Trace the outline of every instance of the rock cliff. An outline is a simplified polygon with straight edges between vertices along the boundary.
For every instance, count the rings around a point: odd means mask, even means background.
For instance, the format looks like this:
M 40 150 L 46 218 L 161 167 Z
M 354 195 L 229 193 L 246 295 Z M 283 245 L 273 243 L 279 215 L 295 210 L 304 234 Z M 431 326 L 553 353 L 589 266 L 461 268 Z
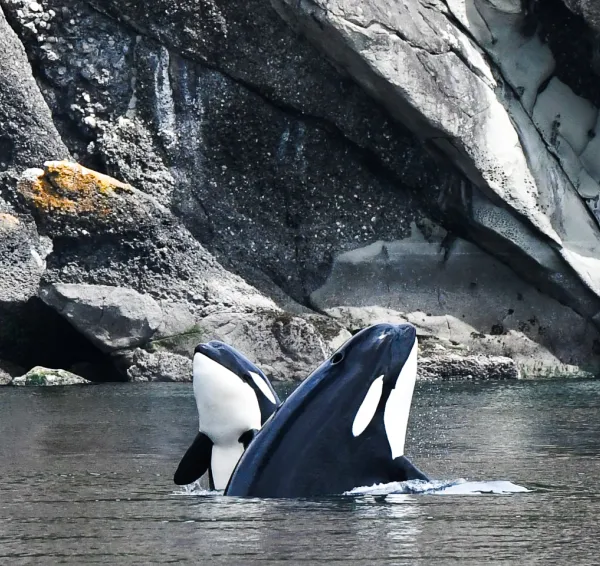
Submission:
M 0 0 L 0 140 L 0 358 L 30 368 L 36 365 L 118 367 L 125 379 L 179 379 L 188 369 L 191 346 L 202 339 L 227 339 L 278 378 L 301 378 L 354 329 L 379 320 L 411 320 L 440 353 L 511 357 L 527 375 L 598 370 L 600 362 L 600 190 L 598 10 L 585 0 L 404 0 L 250 0 L 242 4 L 222 1 Z

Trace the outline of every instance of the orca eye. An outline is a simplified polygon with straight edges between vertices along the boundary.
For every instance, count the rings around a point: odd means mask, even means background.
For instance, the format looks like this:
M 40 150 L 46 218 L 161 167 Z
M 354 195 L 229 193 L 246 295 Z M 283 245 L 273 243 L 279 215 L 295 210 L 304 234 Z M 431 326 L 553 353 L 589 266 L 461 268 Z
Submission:
M 341 352 L 337 352 L 332 356 L 331 361 L 331 363 L 334 365 L 339 363 L 343 360 L 344 356 L 345 355 Z

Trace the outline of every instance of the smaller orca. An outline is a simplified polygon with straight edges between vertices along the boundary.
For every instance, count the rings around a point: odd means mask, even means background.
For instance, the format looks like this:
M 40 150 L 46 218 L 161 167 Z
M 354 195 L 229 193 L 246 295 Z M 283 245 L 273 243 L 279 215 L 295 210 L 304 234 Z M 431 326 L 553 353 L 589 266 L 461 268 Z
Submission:
M 410 408 L 417 372 L 417 340 L 415 327 L 409 324 L 379 324 L 365 329 L 354 335 L 300 385 L 267 422 L 241 457 L 225 491 L 225 495 L 259 497 L 307 497 L 323 495 L 338 495 L 358 487 L 412 479 L 429 480 L 403 454 Z
M 175 485 L 186 485 L 197 480 L 208 470 L 211 489 L 224 489 L 237 462 L 257 432 L 280 404 L 280 400 L 262 371 L 234 348 L 220 341 L 212 341 L 200 344 L 195 348 L 193 360 L 193 386 L 199 417 L 199 432 L 194 441 L 183 457 L 174 475 Z

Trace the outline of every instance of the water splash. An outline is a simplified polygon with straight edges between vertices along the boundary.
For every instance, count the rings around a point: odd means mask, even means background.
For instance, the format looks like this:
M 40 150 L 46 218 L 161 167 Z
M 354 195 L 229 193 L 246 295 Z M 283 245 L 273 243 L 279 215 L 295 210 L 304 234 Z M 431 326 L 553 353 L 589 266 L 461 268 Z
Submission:
M 445 481 L 441 480 L 426 481 L 418 480 L 412 480 L 404 482 L 393 482 L 385 484 L 379 484 L 368 487 L 358 487 L 343 494 L 345 495 L 379 495 L 402 494 L 442 494 L 467 495 L 490 494 L 509 494 L 530 492 L 531 490 L 508 481 L 503 480 L 491 481 L 469 481 L 462 479 Z
M 174 495 L 193 496 L 216 496 L 223 495 L 223 491 L 215 490 L 211 490 L 207 488 L 202 483 L 202 478 L 191 484 L 180 486 L 179 490 L 173 492 Z

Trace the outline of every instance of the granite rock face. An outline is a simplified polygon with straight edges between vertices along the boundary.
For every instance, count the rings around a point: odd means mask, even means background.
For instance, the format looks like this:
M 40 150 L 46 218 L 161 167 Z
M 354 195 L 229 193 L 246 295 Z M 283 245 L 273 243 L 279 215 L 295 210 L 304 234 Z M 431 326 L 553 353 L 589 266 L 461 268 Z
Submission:
M 596 220 L 583 201 L 593 198 L 600 188 L 577 159 L 562 159 L 557 147 L 571 147 L 552 134 L 556 105 L 566 100 L 553 93 L 554 84 L 540 88 L 552 76 L 553 62 L 549 48 L 521 34 L 525 16 L 521 2 L 464 1 L 436 2 L 413 0 L 406 2 L 293 0 L 274 3 L 282 15 L 304 33 L 387 109 L 397 121 L 409 126 L 415 134 L 455 164 L 465 176 L 458 198 L 442 193 L 437 195 L 442 209 L 451 214 L 464 233 L 492 254 L 500 256 L 519 274 L 587 318 L 595 316 L 600 306 L 600 234 Z M 581 121 L 584 104 L 573 97 L 567 111 L 578 112 L 577 119 L 558 122 L 558 135 L 574 127 L 583 147 L 574 147 L 575 153 L 585 150 L 591 139 L 586 134 L 595 124 L 594 110 L 589 108 L 589 123 Z M 556 142 L 551 152 L 547 146 L 552 135 Z
M 41 229 L 53 239 L 55 244 L 42 277 L 39 297 L 100 350 L 112 355 L 122 373 L 131 381 L 190 381 L 190 361 L 196 343 L 216 338 L 223 340 L 249 353 L 276 379 L 302 379 L 350 334 L 335 322 L 320 315 L 291 316 L 283 311 L 271 300 L 220 265 L 170 212 L 152 197 L 114 179 L 70 162 L 46 162 L 44 170 L 27 170 L 18 184 L 18 190 Z M 138 347 L 147 347 L 156 352 L 147 352 Z
M 597 334 L 593 324 L 569 308 L 528 285 L 503 263 L 491 257 L 473 244 L 457 237 L 449 242 L 444 230 L 431 231 L 427 240 L 415 225 L 411 237 L 394 242 L 382 241 L 340 255 L 334 259 L 332 270 L 326 283 L 311 295 L 312 303 L 320 309 L 332 314 L 343 324 L 353 329 L 398 318 L 402 322 L 410 322 L 427 331 L 427 335 L 454 341 L 465 346 L 468 352 L 502 356 L 509 355 L 518 360 L 520 366 L 534 373 L 553 366 L 594 366 L 589 354 L 597 348 Z M 344 309 L 340 305 L 353 305 Z M 533 351 L 532 344 L 539 345 Z
M 170 212 L 150 196 L 128 185 L 70 162 L 46 162 L 44 170 L 27 170 L 19 183 L 18 189 L 41 229 L 56 242 L 42 280 L 43 284 L 57 283 L 120 286 L 151 296 L 156 302 L 183 303 L 196 315 L 205 316 L 215 311 L 278 307 L 238 277 L 226 271 Z
M 0 157 L 1 211 L 18 219 L 28 229 L 14 232 L 8 262 L 21 283 L 13 288 L 0 272 L 0 293 L 25 293 L 9 302 L 58 324 L 71 325 L 36 296 L 36 290 L 73 286 L 126 288 L 155 302 L 163 317 L 118 315 L 120 322 L 149 320 L 114 347 L 97 338 L 110 324 L 85 339 L 104 356 L 110 350 L 129 379 L 145 379 L 134 367 L 148 372 L 147 379 L 179 375 L 184 362 L 158 352 L 190 357 L 193 340 L 228 339 L 277 378 L 306 376 L 355 325 L 322 314 L 361 308 L 366 321 L 374 307 L 401 318 L 424 316 L 431 325 L 430 337 L 445 348 L 449 328 L 472 354 L 516 356 L 518 368 L 600 367 L 600 252 L 597 123 L 599 105 L 594 4 L 583 0 L 516 1 L 482 0 L 306 0 L 192 1 L 0 0 L 8 59 L 0 67 Z M 19 363 L 34 364 L 39 339 L 25 334 Z M 14 351 L 14 340 L 9 347 L 0 319 L 0 355 Z M 29 167 L 27 172 L 16 189 L 15 178 Z M 56 160 L 69 157 L 81 165 Z
M 555 347 L 555 342 L 549 342 L 544 338 L 545 328 L 534 318 L 515 329 L 498 324 L 482 332 L 464 320 L 449 314 L 437 315 L 417 310 L 402 312 L 388 308 L 372 307 L 334 307 L 326 311 L 341 325 L 353 332 L 370 325 L 384 322 L 413 324 L 417 329 L 420 359 L 441 359 L 443 363 L 434 367 L 442 375 L 445 367 L 452 368 L 452 364 L 444 365 L 449 356 L 455 356 L 455 360 L 464 359 L 468 365 L 468 360 L 487 360 L 487 371 L 492 371 L 497 360 L 499 369 L 507 368 L 504 359 L 511 358 L 522 377 L 548 377 L 559 376 L 588 377 L 598 371 L 585 354 L 597 346 L 584 340 L 590 339 L 584 328 L 574 329 L 574 335 L 569 342 L 572 351 Z M 578 338 L 583 340 L 582 344 L 577 343 Z M 555 355 L 560 349 L 561 355 Z

